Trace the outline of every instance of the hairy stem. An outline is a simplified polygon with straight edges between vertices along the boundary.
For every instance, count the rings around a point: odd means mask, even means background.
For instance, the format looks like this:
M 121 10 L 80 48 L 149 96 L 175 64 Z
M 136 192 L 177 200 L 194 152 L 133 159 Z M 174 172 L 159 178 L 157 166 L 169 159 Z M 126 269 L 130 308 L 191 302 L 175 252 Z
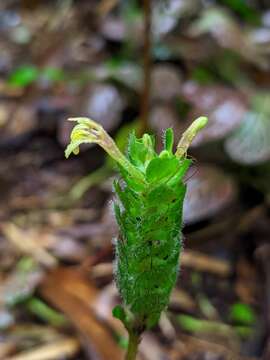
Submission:
M 139 335 L 134 332 L 130 331 L 129 334 L 128 348 L 127 351 L 126 355 L 125 360 L 135 360 L 138 351 L 138 347 L 140 342 L 140 335 Z
M 148 127 L 148 122 L 150 101 L 151 79 L 151 0 L 143 0 L 144 12 L 144 37 L 143 54 L 144 76 L 144 80 L 143 91 L 141 101 L 141 112 L 140 121 L 141 119 L 139 130 L 139 135 L 141 135 L 147 131 Z

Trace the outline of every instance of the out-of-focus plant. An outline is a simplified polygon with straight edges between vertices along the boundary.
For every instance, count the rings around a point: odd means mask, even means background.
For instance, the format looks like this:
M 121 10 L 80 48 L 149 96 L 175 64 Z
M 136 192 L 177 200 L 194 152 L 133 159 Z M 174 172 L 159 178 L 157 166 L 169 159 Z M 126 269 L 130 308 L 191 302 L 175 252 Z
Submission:
M 10 75 L 8 79 L 8 84 L 15 87 L 25 87 L 31 85 L 37 81 L 42 80 L 48 81 L 53 83 L 65 80 L 66 75 L 62 69 L 53 67 L 47 67 L 40 69 L 34 65 L 28 64 L 30 65 L 24 65 L 19 67 L 13 71 Z
M 102 147 L 118 165 L 121 180 L 115 181 L 114 186 L 116 197 L 114 204 L 114 212 L 119 228 L 119 237 L 115 243 L 116 251 L 116 267 L 115 276 L 117 285 L 124 302 L 124 306 L 117 305 L 113 311 L 113 315 L 122 321 L 129 334 L 129 342 L 126 359 L 131 360 L 135 359 L 138 347 L 142 333 L 156 324 L 162 311 L 167 307 L 171 291 L 175 284 L 179 268 L 179 256 L 182 246 L 181 228 L 182 224 L 182 211 L 186 188 L 183 178 L 191 163 L 187 156 L 187 150 L 196 134 L 207 124 L 207 117 L 200 117 L 186 130 L 178 144 L 176 152 L 173 152 L 173 132 L 171 128 L 166 130 L 164 138 L 164 149 L 158 154 L 155 150 L 154 138 L 146 133 L 141 138 L 137 138 L 133 132 L 130 136 L 127 157 L 122 153 L 113 140 L 99 124 L 87 118 L 80 118 L 70 119 L 77 122 L 71 133 L 71 141 L 65 152 L 67 158 L 72 153 L 78 154 L 80 145 L 86 143 L 95 143 Z
M 233 304 L 230 310 L 230 317 L 233 322 L 236 323 L 243 325 L 249 326 L 254 324 L 256 320 L 256 317 L 254 311 L 251 306 L 247 304 L 238 302 L 238 303 Z

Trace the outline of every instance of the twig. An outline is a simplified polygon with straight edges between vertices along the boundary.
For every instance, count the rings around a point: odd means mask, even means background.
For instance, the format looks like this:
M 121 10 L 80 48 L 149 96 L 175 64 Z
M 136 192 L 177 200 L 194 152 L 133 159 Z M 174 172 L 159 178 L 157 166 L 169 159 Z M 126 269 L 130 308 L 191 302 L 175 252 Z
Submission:
M 142 95 L 141 102 L 141 111 L 139 132 L 139 136 L 146 132 L 148 127 L 148 122 L 150 102 L 151 78 L 151 0 L 143 0 L 144 12 L 144 37 L 143 54 L 144 76 L 144 82 Z

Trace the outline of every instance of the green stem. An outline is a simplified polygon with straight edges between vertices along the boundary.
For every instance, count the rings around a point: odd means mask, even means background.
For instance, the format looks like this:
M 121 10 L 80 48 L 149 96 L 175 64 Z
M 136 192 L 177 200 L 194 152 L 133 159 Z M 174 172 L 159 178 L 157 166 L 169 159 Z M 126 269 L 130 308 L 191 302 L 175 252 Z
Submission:
M 128 347 L 126 355 L 125 360 L 135 360 L 138 351 L 138 347 L 140 340 L 140 335 L 136 334 L 131 331 L 129 333 L 129 338 Z

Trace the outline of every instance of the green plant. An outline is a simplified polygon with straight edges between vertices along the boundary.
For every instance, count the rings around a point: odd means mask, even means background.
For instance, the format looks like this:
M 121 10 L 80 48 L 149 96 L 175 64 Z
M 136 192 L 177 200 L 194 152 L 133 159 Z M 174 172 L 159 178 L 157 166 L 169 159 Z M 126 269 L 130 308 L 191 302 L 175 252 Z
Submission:
M 39 68 L 33 65 L 24 65 L 19 67 L 13 71 L 10 75 L 8 79 L 8 84 L 12 86 L 22 88 L 33 84 L 37 81 L 41 79 L 46 80 L 53 83 L 64 81 L 66 79 L 66 75 L 64 71 L 59 68 L 49 67 Z
M 186 154 L 189 146 L 197 132 L 207 124 L 207 118 L 201 116 L 185 131 L 174 154 L 173 147 L 174 142 L 172 129 L 167 129 L 164 138 L 164 149 L 157 155 L 154 145 L 154 138 L 146 133 L 139 140 L 132 132 L 130 136 L 127 157 L 120 151 L 113 140 L 100 125 L 87 118 L 75 118 L 70 120 L 78 122 L 71 133 L 71 142 L 68 146 L 65 153 L 67 158 L 72 152 L 78 154 L 81 143 L 95 143 L 101 146 L 117 163 L 121 177 L 120 181 L 115 181 L 114 186 L 116 197 L 114 204 L 115 216 L 119 226 L 119 236 L 115 244 L 116 252 L 116 268 L 115 275 L 117 286 L 124 302 L 124 306 L 116 306 L 113 312 L 114 316 L 121 320 L 129 333 L 129 342 L 126 360 L 135 359 L 140 338 L 143 331 L 150 328 L 158 322 L 161 313 L 168 304 L 171 291 L 175 284 L 179 267 L 179 256 L 181 249 L 182 208 L 186 189 L 183 178 L 191 163 Z

